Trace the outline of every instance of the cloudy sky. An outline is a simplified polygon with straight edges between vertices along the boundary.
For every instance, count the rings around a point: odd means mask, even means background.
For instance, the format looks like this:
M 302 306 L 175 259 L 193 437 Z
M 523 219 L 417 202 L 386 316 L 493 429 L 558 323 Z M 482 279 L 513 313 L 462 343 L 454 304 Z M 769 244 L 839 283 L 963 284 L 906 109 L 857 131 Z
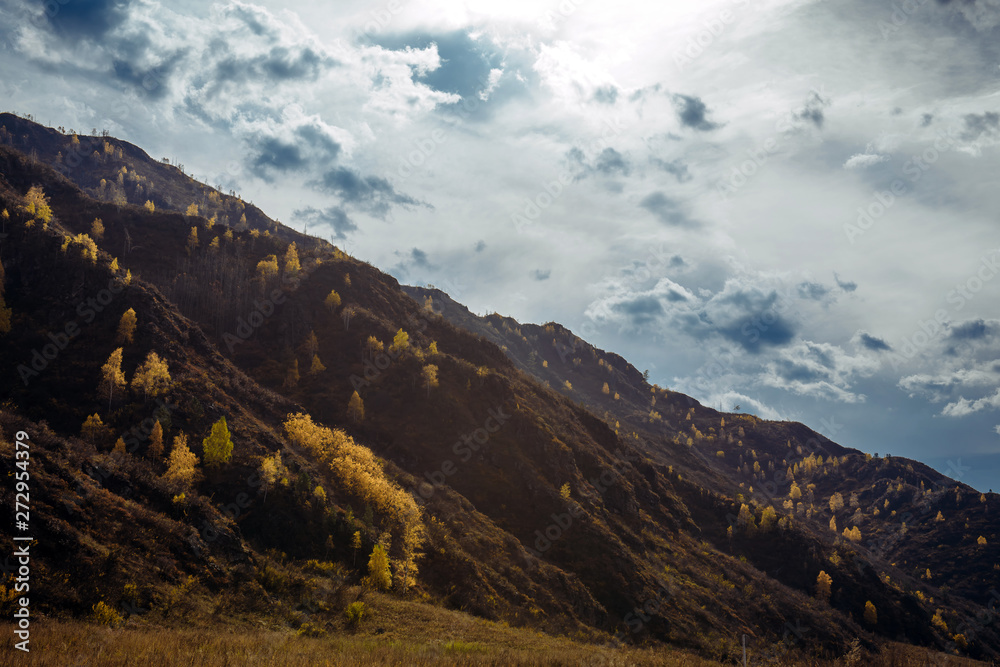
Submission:
M 977 488 L 1000 490 L 1000 254 L 998 166 L 1000 145 L 1000 1 L 736 0 L 667 3 L 422 1 L 257 3 L 130 0 L 0 0 L 0 97 L 3 107 L 77 130 L 106 129 L 160 157 L 176 159 L 201 180 L 236 190 L 285 223 L 325 237 L 409 284 L 435 284 L 478 313 L 497 311 L 525 321 L 564 323 L 598 346 L 621 353 L 661 385 L 689 393 L 708 404 L 804 422 L 849 447 L 917 458 Z

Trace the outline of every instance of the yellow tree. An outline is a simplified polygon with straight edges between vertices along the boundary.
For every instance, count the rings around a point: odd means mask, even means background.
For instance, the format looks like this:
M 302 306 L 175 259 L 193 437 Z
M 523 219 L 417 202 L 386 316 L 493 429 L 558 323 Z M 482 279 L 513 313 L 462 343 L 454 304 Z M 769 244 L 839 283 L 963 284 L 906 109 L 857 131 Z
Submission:
M 109 398 L 109 411 L 115 389 L 126 387 L 126 380 L 121 368 L 123 349 L 120 347 L 113 351 L 101 369 L 102 379 L 98 390 L 102 392 L 107 391 Z
M 258 278 L 262 283 L 266 283 L 277 276 L 279 271 L 277 257 L 272 254 L 259 261 L 256 268 Z
M 816 597 L 821 600 L 825 601 L 829 601 L 832 589 L 832 577 L 824 571 L 820 571 L 816 584 Z
M 801 491 L 797 484 L 793 482 L 790 489 L 789 497 L 793 500 L 797 500 L 801 499 L 802 495 Z
M 287 478 L 288 472 L 282 461 L 280 452 L 276 452 L 273 456 L 267 457 L 263 459 L 259 468 L 259 472 L 264 488 L 264 497 L 265 503 L 268 490 L 277 483 L 287 484 Z
M 311 375 L 315 375 L 326 370 L 326 367 L 322 363 L 318 355 L 314 354 L 309 372 Z
M 329 309 L 333 310 L 341 305 L 341 298 L 335 290 L 331 290 L 325 299 L 324 303 Z
M 157 420 L 154 424 L 150 437 L 150 444 L 147 451 L 148 457 L 158 461 L 163 455 L 163 431 L 161 423 Z
M 192 226 L 190 230 L 187 243 L 187 248 L 188 252 L 190 252 L 198 247 L 199 243 L 197 227 Z
M 610 395 L 610 388 L 608 383 L 604 381 L 602 388 L 602 393 L 606 395 Z
M 191 203 L 186 210 L 185 215 L 189 217 L 198 216 L 199 214 L 199 206 L 195 203 Z
M 361 532 L 356 530 L 353 536 L 351 545 L 354 552 L 354 566 L 356 566 L 356 561 L 357 551 L 362 547 L 361 540 Z
M 295 242 L 289 244 L 284 257 L 284 271 L 290 275 L 296 275 L 299 271 L 301 267 Z
M 422 372 L 422 376 L 424 379 L 429 396 L 431 389 L 439 386 L 439 381 L 437 376 L 438 372 L 438 366 L 430 364 L 423 367 Z
M 830 497 L 829 504 L 831 511 L 836 512 L 844 508 L 844 501 L 841 493 L 837 492 Z
M 391 346 L 390 347 L 390 351 L 398 353 L 406 350 L 409 346 L 409 336 L 401 327 L 395 335 Z
M 133 307 L 125 311 L 120 319 L 116 336 L 116 342 L 120 344 L 128 344 L 132 342 L 136 325 L 137 318 Z
M 25 201 L 24 210 L 30 217 L 46 223 L 50 222 L 52 217 L 52 211 L 49 205 L 49 200 L 45 195 L 41 187 L 36 185 L 31 187 L 25 196 Z
M 155 211 L 155 205 L 151 200 L 147 200 L 144 205 L 144 208 L 150 213 L 154 213 Z
M 116 458 L 124 458 L 127 454 L 124 441 L 122 437 L 119 437 L 116 442 L 113 448 L 112 453 Z
M 167 362 L 159 357 L 156 352 L 151 351 L 136 371 L 131 383 L 131 387 L 134 392 L 143 391 L 145 399 L 151 396 L 155 397 L 163 394 L 170 390 L 172 383 Z
M 354 391 L 349 401 L 348 408 L 348 417 L 355 423 L 360 423 L 364 420 L 365 412 L 363 402 L 358 392 Z
M 977 540 L 977 544 L 981 546 L 985 546 L 987 543 L 987 541 L 985 537 L 981 535 L 982 536 L 979 536 Z
M 388 590 L 391 586 L 392 582 L 388 556 L 381 544 L 376 544 L 369 558 L 368 569 L 369 573 L 364 581 L 367 586 L 373 589 L 383 591 Z
M 91 236 L 95 239 L 102 240 L 104 235 L 105 229 L 101 218 L 95 218 L 91 226 Z
M 92 445 L 96 446 L 104 437 L 106 433 L 106 429 L 99 415 L 96 413 L 87 417 L 81 428 L 81 435 Z
M 213 425 L 210 434 L 203 441 L 203 451 L 204 461 L 207 466 L 213 467 L 230 461 L 233 450 L 233 444 L 224 415 Z
M 873 626 L 877 625 L 877 611 L 875 605 L 871 601 L 867 601 L 865 606 L 864 615 L 864 619 L 867 624 Z
M 168 468 L 163 477 L 165 481 L 178 487 L 184 491 L 189 490 L 196 480 L 198 475 L 197 467 L 198 458 L 189 448 L 187 444 L 187 436 L 181 432 L 174 439 L 173 447 L 168 460 Z

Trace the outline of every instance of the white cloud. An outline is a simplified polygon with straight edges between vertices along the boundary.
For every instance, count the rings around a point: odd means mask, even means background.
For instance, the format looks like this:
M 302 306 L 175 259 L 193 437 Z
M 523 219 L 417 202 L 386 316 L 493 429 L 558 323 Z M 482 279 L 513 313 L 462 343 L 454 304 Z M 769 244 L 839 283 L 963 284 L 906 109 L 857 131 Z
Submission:
M 857 169 L 863 169 L 889 160 L 889 156 L 878 154 L 864 153 L 860 153 L 852 156 L 844 163 L 843 168 L 848 170 Z

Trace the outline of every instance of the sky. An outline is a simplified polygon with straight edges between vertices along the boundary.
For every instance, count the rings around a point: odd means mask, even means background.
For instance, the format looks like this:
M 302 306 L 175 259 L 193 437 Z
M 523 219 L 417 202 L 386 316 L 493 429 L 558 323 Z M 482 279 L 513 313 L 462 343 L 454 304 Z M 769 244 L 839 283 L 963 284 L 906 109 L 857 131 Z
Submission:
M 409 284 L 434 285 L 480 314 L 496 311 L 529 323 L 560 322 L 597 346 L 623 355 L 656 382 L 720 408 L 803 422 L 848 447 L 915 458 L 981 490 L 1000 490 L 1000 187 L 1000 0 L 715 0 L 656 4 L 587 0 L 487 2 L 175 2 L 168 5 L 148 0 L 0 0 L 0 107 L 83 132 L 105 129 L 159 157 L 178 161 L 201 181 L 237 191 L 283 223 L 325 238 Z

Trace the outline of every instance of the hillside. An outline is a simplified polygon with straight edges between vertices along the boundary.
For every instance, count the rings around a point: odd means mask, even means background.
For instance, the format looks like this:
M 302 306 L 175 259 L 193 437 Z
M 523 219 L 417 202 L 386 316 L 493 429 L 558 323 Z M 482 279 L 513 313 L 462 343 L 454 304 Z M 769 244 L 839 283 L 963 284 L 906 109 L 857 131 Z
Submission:
M 137 149 L 121 152 L 127 171 L 147 178 L 134 202 L 107 201 L 96 191 L 91 167 L 58 171 L 42 159 L 73 139 L 19 119 L 3 136 L 26 137 L 19 146 L 0 146 L 0 208 L 8 211 L 0 254 L 11 330 L 0 337 L 4 374 L 3 434 L 31 433 L 40 566 L 64 579 L 39 578 L 40 611 L 62 617 L 85 617 L 101 599 L 116 609 L 143 608 L 167 620 L 195 589 L 210 611 L 202 619 L 263 617 L 280 627 L 317 623 L 330 634 L 346 631 L 341 612 L 366 572 L 367 556 L 381 541 L 392 560 L 394 599 L 469 612 L 486 619 L 588 641 L 680 646 L 720 660 L 737 656 L 743 634 L 757 653 L 780 650 L 832 658 L 846 654 L 854 637 L 872 650 L 890 639 L 985 658 L 1000 656 L 1000 635 L 983 617 L 995 593 L 1000 496 L 980 496 L 914 461 L 874 458 L 840 446 L 802 425 L 716 412 L 681 394 L 649 385 L 625 360 L 592 347 L 557 325 L 524 325 L 496 316 L 478 319 L 440 293 L 406 292 L 393 278 L 329 245 L 278 225 L 233 221 L 238 205 L 220 195 L 211 220 L 164 206 L 137 206 L 149 192 L 196 192 L 200 186 L 172 167 L 165 183 L 156 178 L 162 166 Z M 169 365 L 171 380 L 156 401 L 136 388 L 100 393 L 103 366 L 120 346 L 123 377 L 131 379 L 153 350 Z M 150 449 L 149 422 L 160 421 L 167 439 L 186 433 L 202 474 L 184 488 L 164 478 L 166 461 Z M 202 441 L 223 416 L 233 439 L 232 459 L 208 467 Z M 80 329 L 34 376 L 20 371 L 71 322 Z M 119 338 L 120 319 L 130 307 L 138 321 L 131 341 Z M 277 451 L 286 470 L 269 484 L 260 480 Z M 821 570 L 833 578 L 828 602 L 814 594 Z M 107 431 L 80 430 L 91 414 L 100 414 Z M 860 538 L 831 531 L 831 517 L 839 529 L 858 528 Z M 47 198 L 52 216 L 39 215 L 39 192 Z M 878 610 L 877 621 L 864 618 L 868 601 Z M 304 600 L 320 612 L 300 614 Z M 152 571 L 140 564 L 155 553 Z

